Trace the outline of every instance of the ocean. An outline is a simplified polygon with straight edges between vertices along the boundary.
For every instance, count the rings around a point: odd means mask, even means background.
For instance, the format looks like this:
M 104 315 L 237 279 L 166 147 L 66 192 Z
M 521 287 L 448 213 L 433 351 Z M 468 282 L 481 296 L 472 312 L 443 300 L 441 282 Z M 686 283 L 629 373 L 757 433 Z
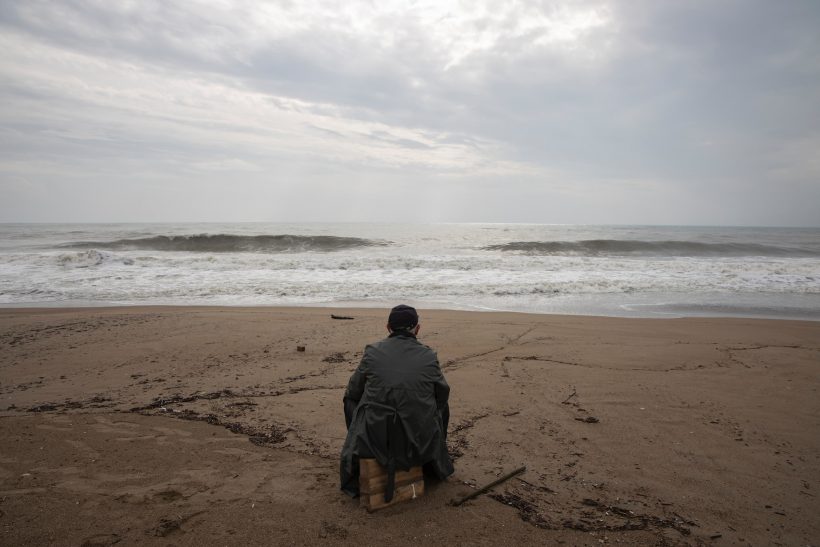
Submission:
M 0 307 L 123 305 L 342 306 L 388 307 L 400 303 L 432 308 L 640 317 L 725 316 L 790 318 L 820 320 L 820 228 L 535 225 L 531 224 L 210 223 L 195 224 L 0 224 Z

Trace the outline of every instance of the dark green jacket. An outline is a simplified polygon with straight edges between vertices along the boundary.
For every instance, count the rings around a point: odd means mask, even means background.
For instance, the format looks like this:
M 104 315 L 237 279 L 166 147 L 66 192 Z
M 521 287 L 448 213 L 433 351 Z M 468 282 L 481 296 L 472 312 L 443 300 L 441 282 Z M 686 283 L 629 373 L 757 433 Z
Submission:
M 453 473 L 453 467 L 447 451 L 446 438 L 449 416 L 448 399 L 450 389 L 441 371 L 436 353 L 407 332 L 399 331 L 393 333 L 387 338 L 366 347 L 360 365 L 350 378 L 344 397 L 348 433 L 341 453 L 340 474 L 342 490 L 352 496 L 358 495 L 359 458 L 375 458 L 391 472 L 421 465 L 442 479 Z

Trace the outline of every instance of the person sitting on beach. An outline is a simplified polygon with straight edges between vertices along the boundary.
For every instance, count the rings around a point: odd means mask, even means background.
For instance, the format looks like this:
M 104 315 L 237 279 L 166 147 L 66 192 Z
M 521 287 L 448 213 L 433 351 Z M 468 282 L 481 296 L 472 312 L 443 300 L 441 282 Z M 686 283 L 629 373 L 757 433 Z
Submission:
M 342 491 L 353 497 L 359 495 L 359 458 L 374 458 L 388 470 L 388 498 L 392 496 L 392 485 L 395 471 L 423 465 L 426 472 L 442 480 L 453 473 L 453 466 L 447 450 L 446 439 L 449 416 L 448 398 L 450 389 L 443 375 L 435 352 L 416 338 L 420 328 L 416 309 L 401 304 L 391 310 L 387 323 L 388 337 L 366 347 L 360 364 L 351 377 L 343 398 L 345 419 L 348 431 L 341 455 L 340 475 Z

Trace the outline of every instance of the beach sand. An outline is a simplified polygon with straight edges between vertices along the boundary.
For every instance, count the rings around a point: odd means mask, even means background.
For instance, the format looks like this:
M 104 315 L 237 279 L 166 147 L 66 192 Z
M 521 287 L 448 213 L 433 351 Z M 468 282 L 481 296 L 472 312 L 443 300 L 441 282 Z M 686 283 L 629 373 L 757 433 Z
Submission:
M 446 482 L 429 485 L 425 496 L 370 515 L 338 490 L 338 456 L 345 434 L 341 402 L 343 390 L 365 344 L 383 337 L 387 309 L 132 307 L 122 308 L 0 310 L 0 545 L 375 545 L 625 544 L 635 545 L 820 545 L 820 322 L 696 318 L 650 320 L 421 310 L 421 341 L 436 349 L 451 389 L 450 446 L 457 472 Z M 527 472 L 458 508 L 447 502 L 523 464 Z M 350 316 L 352 320 L 332 320 L 331 314 Z

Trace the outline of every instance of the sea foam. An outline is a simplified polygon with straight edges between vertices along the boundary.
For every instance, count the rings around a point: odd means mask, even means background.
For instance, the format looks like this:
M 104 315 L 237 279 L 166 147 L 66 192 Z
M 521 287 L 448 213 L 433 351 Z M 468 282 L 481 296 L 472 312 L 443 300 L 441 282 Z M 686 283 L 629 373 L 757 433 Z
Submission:
M 0 225 L 0 305 L 129 304 L 322 305 L 350 304 L 383 306 L 406 300 L 419 306 L 624 315 L 641 315 L 640 309 L 675 306 L 678 311 L 707 304 L 734 310 L 782 309 L 782 316 L 820 315 L 820 229 L 774 229 L 496 225 L 238 224 L 200 225 L 174 224 L 166 225 Z

